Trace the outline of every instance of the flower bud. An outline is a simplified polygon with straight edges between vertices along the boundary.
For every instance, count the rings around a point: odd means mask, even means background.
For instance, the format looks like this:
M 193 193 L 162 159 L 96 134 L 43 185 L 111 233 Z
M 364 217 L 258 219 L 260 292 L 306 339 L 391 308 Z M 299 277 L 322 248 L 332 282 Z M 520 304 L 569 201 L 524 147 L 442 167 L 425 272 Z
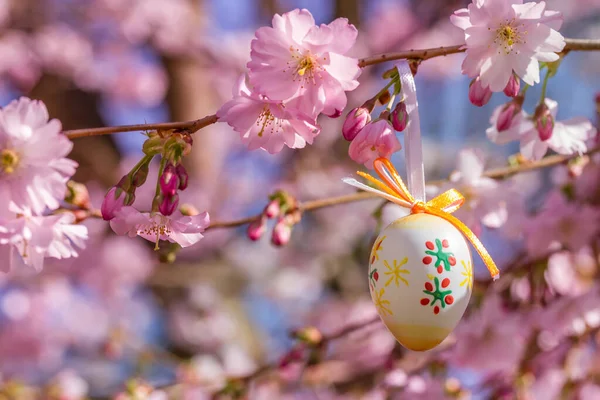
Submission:
M 164 196 L 161 201 L 159 207 L 159 212 L 163 215 L 167 216 L 172 215 L 177 208 L 179 201 L 179 195 L 175 194 L 171 196 Z
M 284 217 L 279 217 L 278 221 L 273 230 L 272 235 L 271 242 L 276 246 L 281 246 L 285 245 L 290 241 L 291 235 L 292 227 L 289 225 Z
M 179 180 L 179 184 L 178 189 L 181 190 L 185 190 L 188 186 L 189 177 L 187 172 L 185 168 L 182 164 L 178 164 L 176 168 L 175 169 L 176 174 Z
M 187 204 L 182 204 L 179 208 L 179 210 L 183 216 L 195 216 L 199 214 L 200 213 L 198 209 L 194 206 L 186 203 Z
M 518 95 L 520 88 L 520 78 L 513 72 L 506 86 L 503 91 L 506 96 L 510 97 L 514 97 Z
M 118 211 L 124 206 L 125 196 L 125 192 L 120 188 L 114 186 L 109 190 L 105 196 L 101 206 L 101 212 L 103 219 L 108 221 L 113 219 Z
M 146 181 L 149 171 L 149 163 L 145 163 L 133 174 L 132 179 L 132 185 L 135 187 L 139 187 L 143 185 Z
M 263 213 L 268 219 L 274 218 L 278 216 L 280 212 L 280 203 L 278 199 L 275 199 L 270 202 L 265 208 L 263 212 Z
M 406 104 L 403 102 L 399 102 L 394 109 L 389 117 L 391 123 L 395 130 L 400 132 L 404 130 L 408 123 L 408 113 L 406 108 Z
M 534 115 L 535 121 L 535 126 L 539 136 L 540 140 L 545 141 L 551 138 L 553 132 L 554 126 L 554 119 L 550 111 L 546 105 L 542 103 L 536 110 Z
M 384 91 L 380 96 L 379 94 L 378 100 L 381 105 L 385 105 L 389 102 L 391 98 L 391 93 L 390 95 L 389 91 Z
M 149 134 L 147 140 L 143 144 L 142 151 L 147 155 L 155 155 L 162 152 L 164 144 L 164 140 L 156 131 Z
M 335 109 L 333 114 L 329 115 L 328 116 L 328 117 L 333 118 L 337 118 L 341 116 L 342 114 L 342 110 L 338 109 Z
M 518 106 L 515 102 L 507 103 L 498 116 L 496 123 L 496 129 L 500 132 L 507 130 L 511 127 L 514 117 L 518 112 Z
M 178 176 L 176 172 L 176 169 L 170 162 L 165 168 L 160 178 L 160 188 L 162 193 L 166 196 L 170 196 L 175 195 L 180 184 Z
M 342 131 L 344 139 L 348 141 L 352 141 L 356 136 L 371 120 L 371 116 L 369 110 L 363 107 L 355 108 L 348 113 L 343 125 Z
M 263 214 L 260 218 L 250 223 L 247 230 L 247 235 L 250 240 L 254 241 L 258 240 L 262 237 L 266 230 L 266 219 Z
M 472 80 L 469 87 L 469 91 L 468 95 L 471 103 L 476 106 L 481 107 L 488 103 L 492 95 L 492 91 L 487 87 L 484 88 L 482 85 L 479 77 L 475 78 L 477 79 Z
M 65 197 L 65 201 L 78 207 L 82 209 L 89 209 L 91 206 L 89 193 L 86 186 L 83 184 L 72 181 L 68 181 L 67 186 L 67 192 Z

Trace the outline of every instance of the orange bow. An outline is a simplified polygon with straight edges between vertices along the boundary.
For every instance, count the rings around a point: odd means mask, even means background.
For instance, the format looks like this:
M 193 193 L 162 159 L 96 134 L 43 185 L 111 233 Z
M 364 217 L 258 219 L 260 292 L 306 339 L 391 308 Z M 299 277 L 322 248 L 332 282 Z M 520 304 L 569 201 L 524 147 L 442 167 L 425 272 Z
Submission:
M 499 277 L 499 271 L 491 257 L 481 242 L 471 230 L 463 223 L 451 214 L 462 206 L 465 200 L 462 194 L 455 189 L 451 189 L 439 195 L 428 202 L 418 201 L 411 195 L 408 189 L 390 161 L 384 158 L 377 158 L 373 164 L 376 171 L 379 176 L 384 182 L 382 182 L 368 174 L 361 172 L 357 172 L 360 176 L 370 181 L 391 197 L 385 196 L 388 200 L 410 209 L 410 214 L 419 213 L 425 213 L 437 216 L 442 218 L 449 222 L 459 230 L 472 244 L 484 262 L 494 280 Z

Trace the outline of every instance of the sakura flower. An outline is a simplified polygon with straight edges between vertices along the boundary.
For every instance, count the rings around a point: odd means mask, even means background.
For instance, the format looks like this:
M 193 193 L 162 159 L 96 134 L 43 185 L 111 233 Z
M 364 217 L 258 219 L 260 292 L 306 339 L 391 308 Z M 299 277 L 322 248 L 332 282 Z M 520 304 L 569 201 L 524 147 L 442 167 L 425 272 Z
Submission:
M 46 106 L 41 102 L 23 97 L 12 102 L 0 111 L 0 195 L 3 204 L 13 212 L 30 210 L 39 216 L 46 208 L 55 209 L 59 207 L 59 200 L 64 198 L 67 180 L 74 174 L 77 163 L 66 158 L 73 146 L 67 137 L 61 134 L 61 123 L 57 120 L 50 120 Z
M 557 293 L 567 296 L 574 296 L 581 295 L 588 291 L 594 283 L 594 279 L 598 271 L 593 252 L 590 247 L 585 247 L 576 252 L 562 251 L 551 255 L 548 259 L 548 265 L 545 274 L 545 278 L 548 283 Z
M 457 340 L 455 345 L 446 356 L 456 366 L 489 373 L 510 373 L 515 371 L 514 367 L 522 357 L 529 331 L 529 327 L 521 316 L 504 310 L 499 295 L 493 294 L 486 297 L 482 306 L 467 319 L 462 321 L 456 329 Z M 503 321 L 499 325 L 498 321 Z
M 177 243 L 182 247 L 187 247 L 193 245 L 203 238 L 202 232 L 209 226 L 209 216 L 207 212 L 194 216 L 184 216 L 180 215 L 165 216 L 158 213 L 141 213 L 133 207 L 126 206 L 117 212 L 115 218 L 110 221 L 110 225 L 114 232 L 119 235 L 123 235 L 127 234 L 131 237 L 139 236 L 158 245 L 158 240 L 164 240 L 173 243 Z
M 458 157 L 457 170 L 452 173 L 447 184 L 435 191 L 436 195 L 452 188 L 457 189 L 465 198 L 465 204 L 454 214 L 473 230 L 476 234 L 480 233 L 482 225 L 492 228 L 500 228 L 506 221 L 508 215 L 506 197 L 506 185 L 487 177 L 483 176 L 484 168 L 484 161 L 482 155 L 474 149 L 465 149 L 460 151 Z
M 401 145 L 391 124 L 386 119 L 381 119 L 365 126 L 352 141 L 349 147 L 349 155 L 356 163 L 364 164 L 368 169 L 373 169 L 373 161 L 379 157 L 389 158 L 395 152 L 401 150 Z
M 350 50 L 356 41 L 357 29 L 344 18 L 339 18 L 327 25 L 316 26 L 310 11 L 297 9 L 281 15 L 276 14 L 273 18 L 271 27 L 260 27 L 256 32 L 256 37 L 251 44 L 251 61 L 246 65 L 250 71 L 250 80 L 257 92 L 265 95 L 271 100 L 287 102 L 295 98 L 299 101 L 298 107 L 306 113 L 315 117 L 321 112 L 329 116 L 338 115 L 345 107 L 347 101 L 345 91 L 355 90 L 359 83 L 357 79 L 361 71 L 358 65 L 358 60 L 344 55 Z
M 75 225 L 75 216 L 71 213 L 64 213 L 59 215 L 41 216 L 25 215 L 9 221 L 0 222 L 0 253 L 7 257 L 0 258 L 2 270 L 7 271 L 11 268 L 15 250 L 20 254 L 25 264 L 32 266 L 39 272 L 43 267 L 44 258 L 48 257 L 60 259 L 79 256 L 74 246 L 84 249 L 87 236 L 87 228 L 82 225 Z
M 569 202 L 561 192 L 555 190 L 548 197 L 541 211 L 527 222 L 523 228 L 526 235 L 526 246 L 531 255 L 544 255 L 556 241 L 572 251 L 576 251 L 590 243 L 600 232 L 600 209 L 586 205 Z
M 497 122 L 503 110 L 503 106 L 498 107 L 493 113 L 490 120 L 491 125 L 486 131 L 488 138 L 496 144 L 505 144 L 516 140 L 520 140 L 520 153 L 529 160 L 540 160 L 550 149 L 560 154 L 567 155 L 586 152 L 588 148 L 587 142 L 597 134 L 596 130 L 588 119 L 581 117 L 577 117 L 562 121 L 555 120 L 558 109 L 558 103 L 552 99 L 546 98 L 545 103 L 555 122 L 551 136 L 548 140 L 542 141 L 534 123 L 529 115 L 523 110 L 513 116 L 509 128 L 498 132 Z
M 562 51 L 565 45 L 564 37 L 557 31 L 563 23 L 562 15 L 558 12 L 546 10 L 546 2 L 528 2 L 523 5 L 523 0 L 475 0 L 467 8 L 459 9 L 450 17 L 452 24 L 465 31 L 466 57 L 462 66 L 462 72 L 472 78 L 480 76 L 482 85 L 495 92 L 503 91 L 507 85 L 513 72 L 527 84 L 532 85 L 540 82 L 539 61 L 546 62 L 556 61 L 560 57 L 555 53 Z
M 303 148 L 307 144 L 312 144 L 314 139 L 320 132 L 320 128 L 313 119 L 298 111 L 289 109 L 280 102 L 269 100 L 265 97 L 252 92 L 247 86 L 246 77 L 242 76 L 238 81 L 233 93 L 234 98 L 226 103 L 218 110 L 217 115 L 220 121 L 228 123 L 236 132 L 240 133 L 242 141 L 250 150 L 261 148 L 272 154 L 278 153 L 286 145 L 290 148 Z

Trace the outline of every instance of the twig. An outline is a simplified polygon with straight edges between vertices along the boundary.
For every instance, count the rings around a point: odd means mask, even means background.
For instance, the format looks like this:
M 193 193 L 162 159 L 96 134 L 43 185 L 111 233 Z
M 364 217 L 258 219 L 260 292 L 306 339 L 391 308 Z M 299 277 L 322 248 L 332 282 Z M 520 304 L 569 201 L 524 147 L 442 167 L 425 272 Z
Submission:
M 215 115 L 210 115 L 203 118 L 193 121 L 150 124 L 143 124 L 107 127 L 71 130 L 62 132 L 70 139 L 111 134 L 123 132 L 141 131 L 164 130 L 179 129 L 188 131 L 189 133 L 193 133 L 209 125 L 216 123 L 219 118 Z
M 546 157 L 541 160 L 516 166 L 492 169 L 483 173 L 484 176 L 495 179 L 502 179 L 516 174 L 544 168 L 566 163 L 575 158 L 579 157 L 579 155 L 555 155 Z M 378 198 L 377 195 L 367 192 L 360 192 L 351 194 L 321 199 L 303 202 L 299 206 L 302 211 L 307 211 L 343 204 Z M 230 221 L 212 223 L 207 229 L 229 228 L 244 225 L 252 222 L 260 218 L 260 214 L 251 217 Z M 596 147 L 585 154 L 590 155 L 600 151 L 600 147 Z M 434 182 L 429 183 L 435 186 L 446 181 L 438 181 Z
M 155 124 L 144 124 L 69 130 L 62 132 L 71 139 L 124 132 L 156 130 L 185 129 L 192 134 L 202 128 L 217 122 L 219 118 L 215 115 L 211 115 L 194 121 L 161 123 Z M 405 59 L 425 60 L 437 57 L 464 52 L 463 45 L 449 46 L 425 49 L 411 50 L 392 53 L 388 53 L 364 58 L 359 60 L 359 66 L 364 67 L 394 60 Z M 600 40 L 594 39 L 565 39 L 566 44 L 563 53 L 567 53 L 571 51 L 595 51 L 600 50 Z
M 439 47 L 426 49 L 410 50 L 392 53 L 387 53 L 365 58 L 359 60 L 359 66 L 362 67 L 373 65 L 389 61 L 404 59 L 408 59 L 425 60 L 437 57 L 460 53 L 466 50 L 462 45 L 455 45 L 453 46 Z M 566 44 L 563 52 L 576 51 L 596 51 L 600 50 L 600 40 L 596 39 L 565 39 Z

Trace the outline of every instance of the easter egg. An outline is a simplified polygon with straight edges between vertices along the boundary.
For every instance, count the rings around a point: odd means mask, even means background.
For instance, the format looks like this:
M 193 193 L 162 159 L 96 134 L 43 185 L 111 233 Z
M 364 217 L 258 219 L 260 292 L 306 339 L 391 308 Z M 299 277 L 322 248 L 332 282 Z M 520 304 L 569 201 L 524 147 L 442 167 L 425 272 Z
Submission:
M 381 320 L 401 345 L 413 351 L 425 351 L 433 348 L 442 342 L 453 330 L 463 315 L 470 299 L 473 284 L 472 259 L 469 243 L 459 230 L 446 220 L 437 216 L 418 212 L 396 220 L 385 228 L 374 243 L 371 253 L 368 278 L 371 296 Z

